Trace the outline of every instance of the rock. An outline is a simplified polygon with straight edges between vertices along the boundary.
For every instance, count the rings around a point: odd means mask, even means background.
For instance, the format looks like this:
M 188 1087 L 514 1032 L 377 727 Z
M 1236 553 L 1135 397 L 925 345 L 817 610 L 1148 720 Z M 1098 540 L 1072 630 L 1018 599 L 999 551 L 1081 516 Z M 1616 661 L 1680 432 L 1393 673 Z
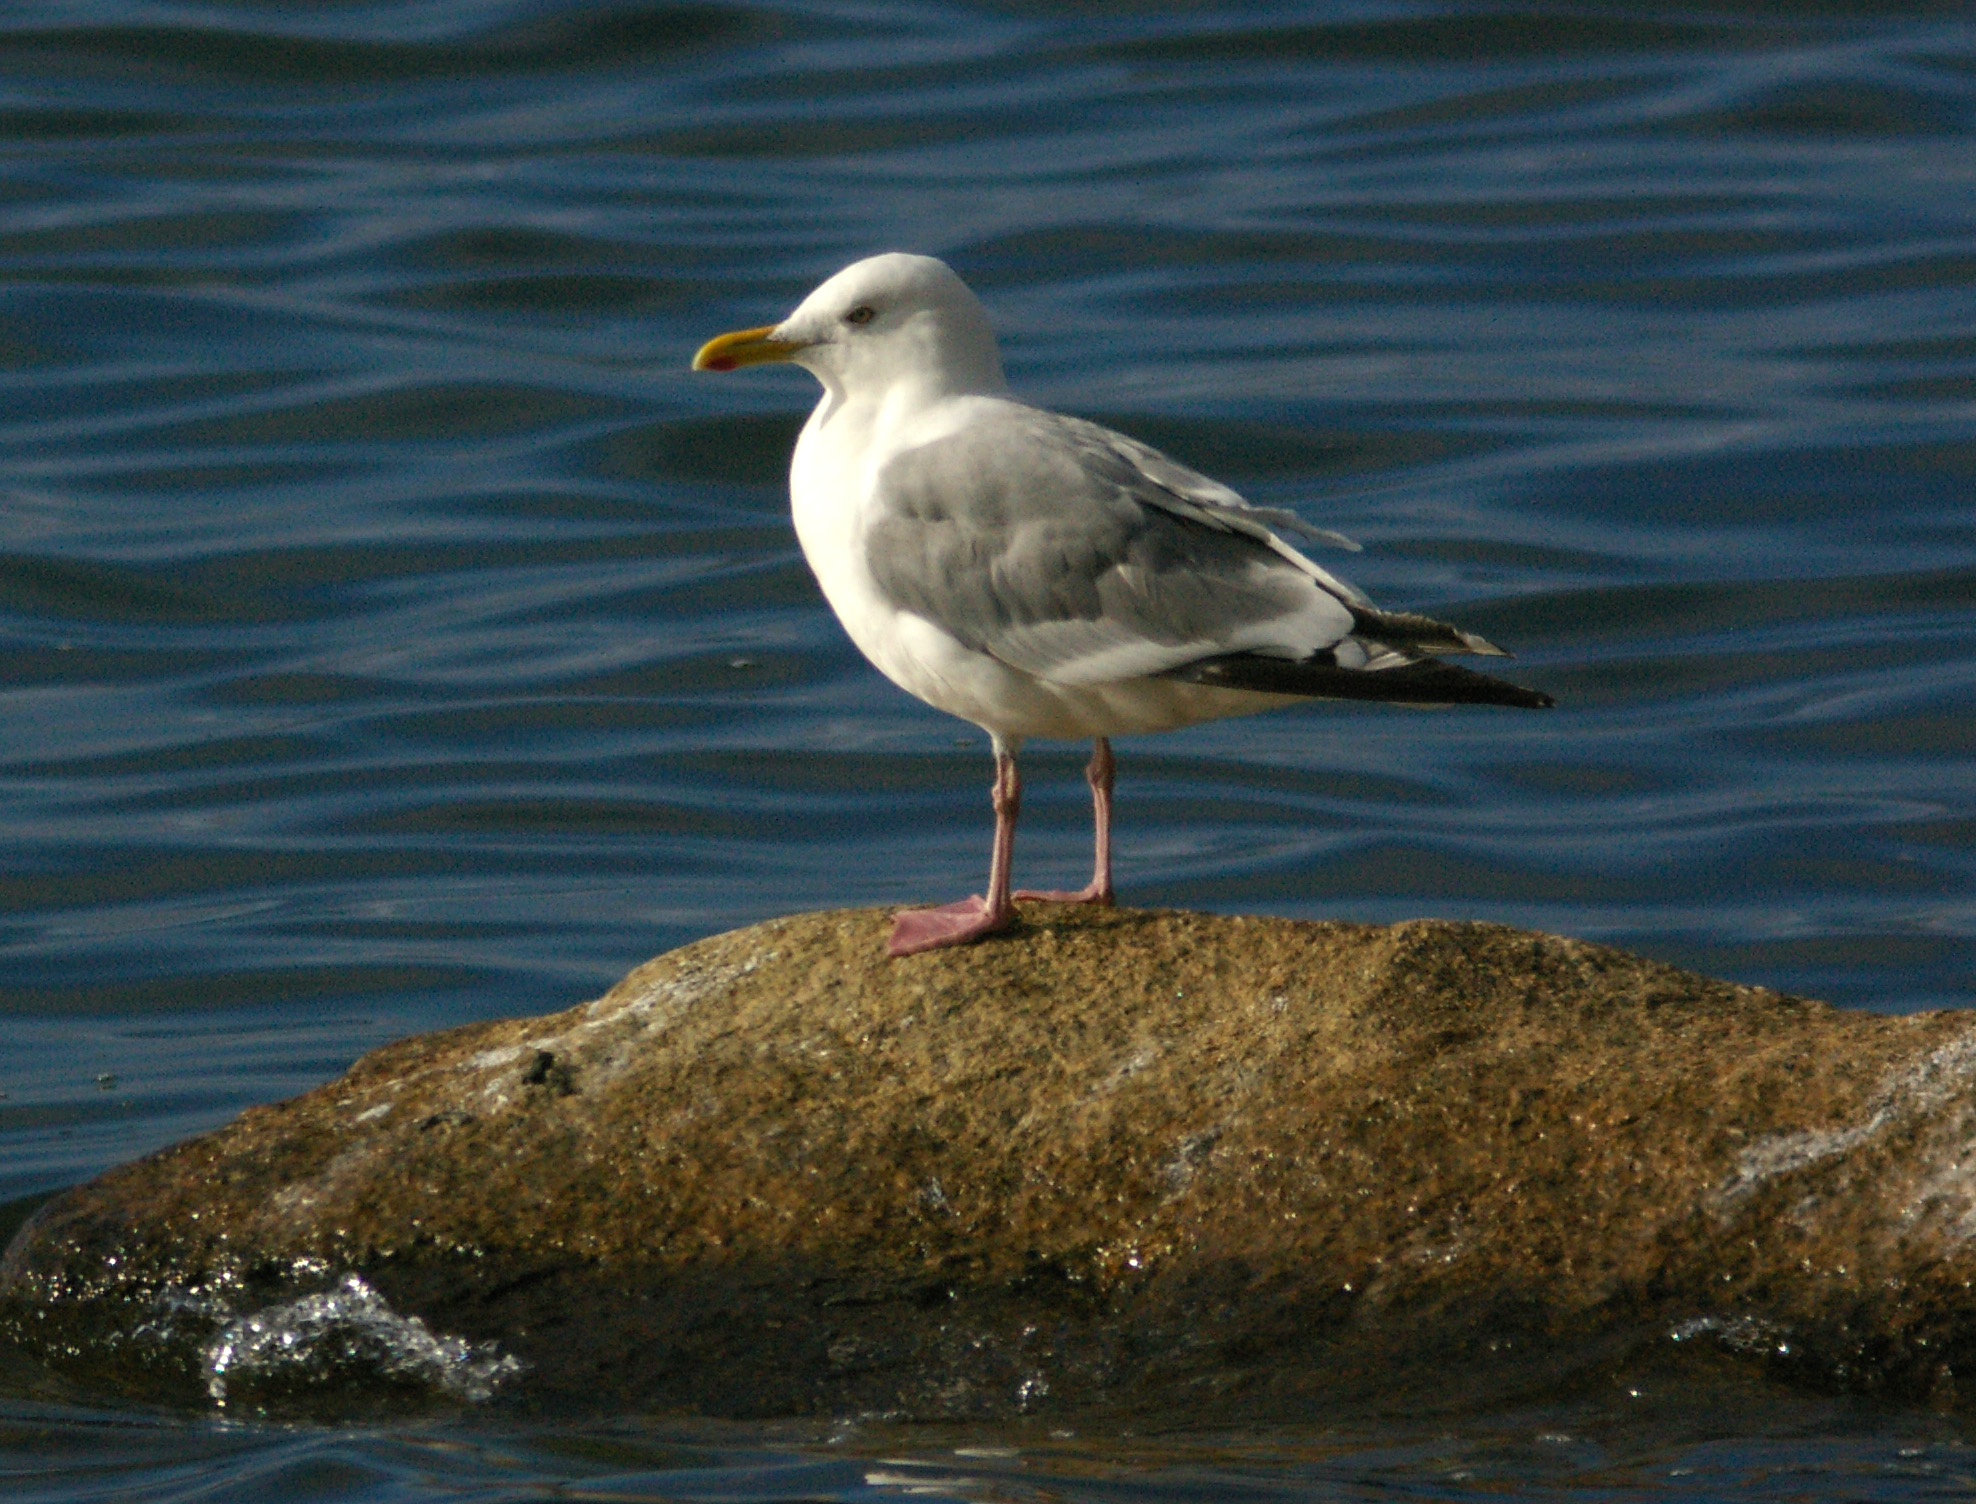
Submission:
M 1389 927 L 1032 905 L 1018 930 L 973 948 L 888 961 L 883 911 L 801 915 L 710 938 L 641 966 L 602 999 L 544 1018 L 471 1025 L 386 1046 L 331 1083 L 54 1198 L 20 1230 L 0 1267 L 0 1327 L 15 1346 L 83 1383 L 160 1396 L 279 1403 L 288 1392 L 244 1362 L 305 1322 L 338 1352 L 415 1350 L 398 1379 L 439 1374 L 544 1404 L 679 1407 L 730 1415 L 863 1411 L 958 1417 L 1109 1406 L 1201 1416 L 1419 1393 L 1504 1393 L 1742 1363 L 1785 1378 L 1955 1405 L 1976 1365 L 1976 1032 L 1967 1013 L 1879 1017 L 1707 979 L 1605 947 L 1487 925 L 1418 921 Z

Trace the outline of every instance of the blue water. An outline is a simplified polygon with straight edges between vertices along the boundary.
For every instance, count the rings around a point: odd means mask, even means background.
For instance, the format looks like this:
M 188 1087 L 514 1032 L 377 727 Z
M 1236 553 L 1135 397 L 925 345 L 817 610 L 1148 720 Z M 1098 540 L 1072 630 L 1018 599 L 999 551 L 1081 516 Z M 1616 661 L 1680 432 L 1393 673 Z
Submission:
M 567 1006 L 679 942 L 790 909 L 948 899 L 979 887 L 987 860 L 986 739 L 899 694 L 862 663 L 821 604 L 787 529 L 782 469 L 812 385 L 791 369 L 693 377 L 685 362 L 708 334 L 775 319 L 830 270 L 879 248 L 945 255 L 989 302 L 1018 391 L 1110 423 L 1366 545 L 1331 561 L 1384 604 L 1447 616 L 1517 651 L 1516 675 L 1562 702 L 1549 715 L 1322 706 L 1121 744 L 1118 875 L 1126 902 L 1355 919 L 1478 917 L 1599 939 L 1740 980 L 1887 1011 L 1970 1004 L 1976 964 L 1976 16 L 1958 4 L 1369 4 L 1115 7 L 403 0 L 317 5 L 42 0 L 0 15 L 0 1202 L 39 1194 L 323 1080 L 383 1039 L 445 1023 Z M 1817 1408 L 1637 1423 L 1614 1395 L 1548 1416 L 1455 1415 L 1333 1433 L 1162 1439 L 672 1428 L 656 1420 L 529 1428 L 491 1418 L 299 1432 L 125 1410 L 0 1374 L 0 1475 L 27 1498 L 700 1498 L 1193 1496 L 1910 1499 L 1967 1496 L 1973 1469 L 1958 1422 Z M 1035 885 L 1081 882 L 1089 851 L 1081 748 L 1034 747 L 1017 874 Z

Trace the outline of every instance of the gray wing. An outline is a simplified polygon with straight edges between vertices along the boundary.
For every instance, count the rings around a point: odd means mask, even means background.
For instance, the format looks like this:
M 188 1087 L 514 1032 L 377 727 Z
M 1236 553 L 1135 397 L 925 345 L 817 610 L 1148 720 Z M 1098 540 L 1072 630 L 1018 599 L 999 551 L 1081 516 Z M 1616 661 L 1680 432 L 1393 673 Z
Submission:
M 1255 524 L 1266 530 L 1297 533 L 1352 552 L 1363 551 L 1356 541 L 1338 532 L 1313 525 L 1291 511 L 1255 506 L 1230 488 L 1195 471 L 1150 446 L 1089 421 L 1053 414 L 1038 414 L 1055 421 L 1066 440 L 1083 446 L 1100 455 L 1125 461 L 1150 488 L 1145 498 L 1153 505 L 1163 505 L 1184 518 L 1247 530 Z M 1332 585 L 1352 597 L 1358 593 L 1344 582 L 1333 580 Z
M 1308 561 L 1235 493 L 1157 452 L 1100 426 L 998 401 L 956 433 L 899 453 L 881 471 L 865 540 L 872 578 L 893 605 L 933 621 L 964 644 L 1054 683 L 1077 684 L 1158 675 L 1233 654 L 1295 661 L 1328 654 L 1352 669 L 1398 666 L 1414 655 L 1353 634 L 1370 620 L 1399 629 L 1386 635 L 1411 642 L 1407 621 L 1433 627 L 1434 645 L 1459 651 L 1487 651 L 1487 645 L 1435 622 L 1378 612 L 1359 592 Z

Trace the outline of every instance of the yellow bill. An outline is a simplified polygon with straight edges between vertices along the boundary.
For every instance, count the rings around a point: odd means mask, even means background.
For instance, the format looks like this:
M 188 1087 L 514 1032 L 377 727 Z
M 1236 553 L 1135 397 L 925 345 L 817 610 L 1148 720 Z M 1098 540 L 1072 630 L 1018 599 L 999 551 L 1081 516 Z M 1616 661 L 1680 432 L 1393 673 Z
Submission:
M 780 340 L 771 337 L 776 326 L 766 326 L 720 334 L 700 347 L 691 364 L 694 370 L 728 371 L 751 365 L 788 360 L 805 346 L 801 342 Z

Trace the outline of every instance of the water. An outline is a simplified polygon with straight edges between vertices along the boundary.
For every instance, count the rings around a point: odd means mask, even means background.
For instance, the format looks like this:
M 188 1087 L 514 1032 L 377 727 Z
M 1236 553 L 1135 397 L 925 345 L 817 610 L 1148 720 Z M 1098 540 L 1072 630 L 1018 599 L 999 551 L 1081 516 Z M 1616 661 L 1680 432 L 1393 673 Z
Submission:
M 0 1202 L 40 1194 L 324 1079 L 383 1039 L 459 1020 L 563 1007 L 686 939 L 796 908 L 950 898 L 979 885 L 987 857 L 985 740 L 879 681 L 828 618 L 787 530 L 782 466 L 813 387 L 794 370 L 691 377 L 684 363 L 711 332 L 771 320 L 837 265 L 892 246 L 946 255 L 989 301 L 1019 391 L 1120 427 L 1366 544 L 1337 565 L 1384 604 L 1449 616 L 1518 652 L 1517 675 L 1563 702 L 1549 715 L 1321 707 L 1122 744 L 1118 879 L 1127 902 L 1344 918 L 1478 917 L 1597 938 L 1737 979 L 1890 1011 L 1969 1003 L 1976 957 L 1976 26 L 1963 4 L 1001 6 L 405 0 L 313 6 L 46 0 L 0 9 L 0 820 Z M 1292 1434 L 1133 1439 L 1128 1418 L 1082 1436 L 497 1417 L 308 1430 L 123 1409 L 0 1376 L 0 1469 L 25 1497 L 620 1498 L 1386 1497 L 1912 1499 L 1967 1496 L 1974 1470 L 1959 1422 L 1778 1395 L 1726 1419 L 1583 1394 L 1548 1412 L 1363 1418 Z M 1029 755 L 1022 880 L 1081 881 L 1089 835 L 1078 748 Z
M 1966 1499 L 1976 1484 L 1976 1455 L 1966 1442 L 1924 1431 L 1830 1439 L 1711 1440 L 1658 1449 L 1631 1436 L 1604 1443 L 1543 1414 L 1522 1415 L 1468 1435 L 1399 1426 L 1376 1442 L 1331 1431 L 1295 1437 L 1113 1438 L 1100 1445 L 1067 1433 L 969 1435 L 851 1423 L 775 1427 L 621 1421 L 547 1431 L 522 1427 L 498 1435 L 462 1426 L 262 1430 L 218 1424 L 170 1424 L 140 1415 L 82 1417 L 22 1406 L 12 1419 L 10 1442 L 36 1447 L 45 1460 L 34 1498 L 307 1499 L 534 1501 L 567 1497 L 606 1504 L 664 1501 L 668 1504 L 882 1504 L 910 1497 L 967 1504 L 1173 1504 L 1207 1498 L 1239 1504 L 1311 1499 L 1331 1504 L 1495 1498 L 1623 1504 L 1671 1499 L 1907 1501 Z

